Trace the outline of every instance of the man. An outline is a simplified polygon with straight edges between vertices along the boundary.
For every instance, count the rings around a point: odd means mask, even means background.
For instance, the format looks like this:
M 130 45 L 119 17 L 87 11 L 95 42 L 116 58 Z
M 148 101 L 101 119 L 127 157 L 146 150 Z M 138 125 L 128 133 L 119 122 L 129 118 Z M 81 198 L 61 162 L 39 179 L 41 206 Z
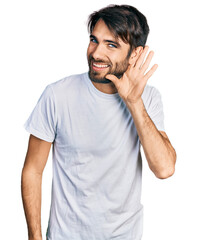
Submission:
M 143 208 L 140 202 L 142 165 L 140 150 L 140 144 L 142 145 L 150 168 L 158 178 L 165 179 L 174 173 L 176 154 L 164 130 L 162 104 L 159 92 L 154 88 L 147 85 L 147 81 L 156 70 L 157 64 L 147 71 L 153 56 L 152 50 L 145 58 L 149 48 L 145 45 L 149 30 L 146 18 L 135 8 L 125 5 L 112 5 L 92 14 L 89 19 L 90 41 L 87 52 L 89 68 L 89 73 L 71 76 L 58 81 L 47 86 L 26 124 L 26 128 L 30 133 L 29 145 L 22 175 L 22 193 L 25 212 L 28 226 L 29 240 L 41 240 L 41 189 L 42 175 L 51 146 L 53 144 L 53 177 L 51 209 L 47 236 L 47 240 L 61 240 L 65 239 L 86 240 L 107 240 L 111 239 L 124 240 L 139 240 L 142 236 L 142 228 Z

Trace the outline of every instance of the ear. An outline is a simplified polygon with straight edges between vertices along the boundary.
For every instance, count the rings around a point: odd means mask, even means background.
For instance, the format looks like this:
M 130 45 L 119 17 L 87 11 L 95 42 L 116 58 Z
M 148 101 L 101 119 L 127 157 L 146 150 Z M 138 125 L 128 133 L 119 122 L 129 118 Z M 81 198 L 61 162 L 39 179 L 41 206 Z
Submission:
M 138 48 L 133 49 L 133 50 L 129 59 L 129 63 L 130 65 L 134 65 L 138 59 L 141 54 L 143 50 L 143 47 L 141 46 L 136 47 Z

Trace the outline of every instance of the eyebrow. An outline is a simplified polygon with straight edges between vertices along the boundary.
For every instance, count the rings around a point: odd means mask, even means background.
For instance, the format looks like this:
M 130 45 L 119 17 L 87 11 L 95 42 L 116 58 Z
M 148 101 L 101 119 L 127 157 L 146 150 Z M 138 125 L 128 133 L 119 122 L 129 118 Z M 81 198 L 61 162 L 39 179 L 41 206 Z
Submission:
M 111 40 L 105 40 L 103 41 L 109 43 L 114 44 L 118 47 L 121 47 L 119 43 Z M 91 34 L 90 37 L 91 38 L 93 38 L 98 41 L 97 37 Z

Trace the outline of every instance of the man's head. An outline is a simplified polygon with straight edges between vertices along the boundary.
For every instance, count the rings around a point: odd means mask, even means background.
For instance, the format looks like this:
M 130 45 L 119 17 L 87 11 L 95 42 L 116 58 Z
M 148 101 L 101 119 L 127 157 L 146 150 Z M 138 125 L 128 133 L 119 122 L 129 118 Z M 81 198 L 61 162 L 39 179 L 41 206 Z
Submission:
M 105 79 L 106 74 L 113 74 L 117 76 L 117 77 L 121 77 L 128 67 L 130 63 L 131 57 L 139 53 L 140 49 L 144 47 L 146 42 L 149 31 L 149 28 L 145 16 L 141 13 L 135 8 L 131 6 L 125 5 L 111 5 L 91 14 L 89 18 L 88 25 L 89 30 L 90 34 L 90 42 L 87 53 L 89 66 L 90 70 L 89 73 L 91 80 L 102 83 L 107 83 L 111 81 Z

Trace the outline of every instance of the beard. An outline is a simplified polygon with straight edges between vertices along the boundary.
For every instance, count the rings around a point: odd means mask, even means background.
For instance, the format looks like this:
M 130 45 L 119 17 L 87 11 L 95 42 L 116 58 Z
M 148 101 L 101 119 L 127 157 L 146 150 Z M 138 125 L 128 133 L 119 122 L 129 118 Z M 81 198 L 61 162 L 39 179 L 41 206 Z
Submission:
M 88 60 L 89 70 L 88 75 L 89 73 L 89 78 L 94 82 L 107 84 L 112 82 L 106 78 L 106 75 L 110 74 L 114 75 L 118 78 L 120 79 L 123 75 L 127 69 L 129 65 L 129 58 L 127 55 L 126 59 L 120 62 L 117 62 L 114 64 L 113 65 L 111 61 L 106 62 L 100 59 L 95 60 L 92 55 L 89 55 Z M 93 62 L 96 63 L 102 63 L 108 65 L 107 69 L 109 70 L 105 73 L 103 73 L 98 71 L 94 71 L 92 65 L 93 67 Z

